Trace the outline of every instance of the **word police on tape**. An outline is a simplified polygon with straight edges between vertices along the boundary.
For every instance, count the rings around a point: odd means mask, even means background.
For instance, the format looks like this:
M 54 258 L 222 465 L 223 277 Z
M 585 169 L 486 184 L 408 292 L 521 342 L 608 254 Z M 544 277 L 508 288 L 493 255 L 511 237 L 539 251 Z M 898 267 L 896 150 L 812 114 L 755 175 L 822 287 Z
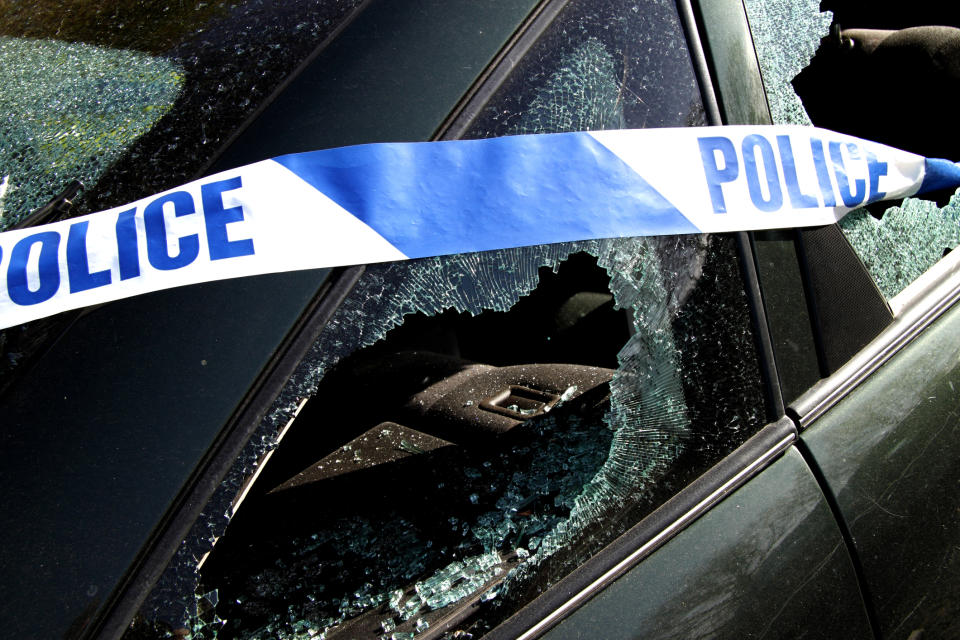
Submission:
M 864 203 L 907 196 L 929 190 L 960 186 L 960 167 L 950 161 L 929 159 L 864 140 L 810 127 L 735 127 L 629 130 L 519 136 L 486 140 L 362 145 L 279 157 L 211 176 L 129 205 L 57 223 L 0 234 L 0 328 L 71 309 L 181 285 L 247 275 L 479 251 L 596 238 L 746 230 L 830 224 Z

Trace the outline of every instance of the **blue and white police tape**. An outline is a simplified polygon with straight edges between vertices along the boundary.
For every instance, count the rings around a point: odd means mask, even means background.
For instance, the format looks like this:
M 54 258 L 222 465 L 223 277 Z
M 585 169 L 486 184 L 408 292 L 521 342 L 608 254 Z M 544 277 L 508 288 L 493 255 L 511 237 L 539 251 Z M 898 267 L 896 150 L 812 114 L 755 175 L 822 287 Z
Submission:
M 960 185 L 960 166 L 944 160 L 931 160 L 879 144 L 815 128 L 783 126 L 740 126 L 709 128 L 630 130 L 519 136 L 486 140 L 375 144 L 289 155 L 223 172 L 125 206 L 56 223 L 0 234 L 0 329 L 67 310 L 181 285 L 264 273 L 405 259 L 597 238 L 732 231 L 830 224 L 864 203 Z

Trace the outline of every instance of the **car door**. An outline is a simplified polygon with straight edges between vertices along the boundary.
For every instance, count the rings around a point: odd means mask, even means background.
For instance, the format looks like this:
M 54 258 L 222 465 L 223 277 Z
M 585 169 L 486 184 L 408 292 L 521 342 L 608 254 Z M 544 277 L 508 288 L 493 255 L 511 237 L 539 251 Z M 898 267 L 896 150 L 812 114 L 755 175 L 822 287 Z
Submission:
M 634 566 L 660 576 L 655 598 L 635 590 L 629 598 L 650 602 L 647 612 L 635 619 L 601 616 L 608 626 L 587 625 L 593 635 L 749 629 L 762 617 L 783 633 L 824 603 L 823 594 L 845 594 L 823 631 L 868 629 L 853 568 L 825 498 L 792 443 L 797 435 L 789 419 L 762 426 L 777 415 L 780 393 L 770 373 L 775 368 L 749 258 L 747 237 L 743 235 L 539 248 L 368 268 L 338 310 L 263 434 L 280 427 L 281 443 L 250 484 L 249 462 L 227 477 L 245 501 L 230 507 L 233 522 L 202 563 L 196 633 L 416 636 L 532 637 L 561 622 L 553 633 L 566 633 L 608 597 L 631 583 L 623 573 Z M 452 135 L 490 135 L 570 129 L 706 122 L 699 89 L 708 78 L 685 42 L 695 26 L 688 7 L 595 3 L 548 3 L 445 128 Z M 716 534 L 740 513 L 732 496 L 698 524 L 650 556 L 660 545 L 755 475 L 740 495 L 751 515 L 724 537 Z M 530 423 L 516 418 L 522 401 L 538 397 L 551 404 L 568 393 L 568 411 L 544 417 L 533 403 Z M 513 424 L 504 440 L 485 427 L 484 403 L 505 411 Z M 687 558 L 688 575 L 671 585 L 657 566 L 676 552 Z M 187 546 L 168 576 L 196 566 L 196 547 Z M 778 599 L 761 597 L 788 566 L 792 571 Z M 162 597 L 148 599 L 141 624 L 157 618 L 165 604 Z M 799 558 L 817 558 L 803 573 L 792 570 Z M 479 398 L 459 393 L 466 385 L 487 389 Z M 301 404 L 297 396 L 311 390 L 322 372 L 314 398 Z M 609 314 L 609 301 L 628 311 L 625 319 Z M 317 579 L 324 566 L 333 566 L 333 577 Z M 533 365 L 558 358 L 565 367 Z M 700 596 L 712 604 L 703 617 Z M 264 455 L 256 440 L 250 456 Z M 491 342 L 490 334 L 514 338 Z
M 801 449 L 796 447 L 794 422 L 787 416 L 765 429 L 654 513 L 607 551 L 608 557 L 580 569 L 564 586 L 542 596 L 541 601 L 514 616 L 490 636 L 498 638 L 671 637 L 873 637 L 869 613 L 862 597 L 856 569 L 829 501 Z M 805 301 L 803 280 L 792 234 L 777 232 L 751 235 L 751 258 L 746 268 L 763 294 L 761 326 L 771 331 L 759 339 L 767 342 L 768 367 L 778 374 L 773 394 L 776 403 L 820 378 L 815 341 Z M 714 114 L 726 123 L 739 124 L 770 121 L 744 8 L 738 3 L 698 3 L 691 8 L 689 32 L 700 32 L 707 52 L 702 64 L 719 103 Z
M 854 553 L 879 637 L 951 637 L 956 635 L 958 572 L 954 544 L 957 534 L 957 434 L 955 377 L 956 223 L 956 197 L 953 191 L 849 213 L 834 232 L 838 247 L 848 243 L 869 277 L 872 302 L 825 273 L 823 290 L 814 295 L 858 303 L 835 305 L 836 313 L 849 316 L 863 309 L 877 321 L 873 331 L 859 330 L 863 337 L 873 339 L 854 355 L 827 364 L 830 375 L 790 405 L 801 426 L 801 439 L 814 469 L 823 482 Z M 928 86 L 947 93 L 956 90 L 956 79 L 939 71 L 931 39 L 936 34 L 956 49 L 960 34 L 952 11 L 917 7 L 894 12 L 881 5 L 868 10 L 839 6 L 835 18 L 845 29 L 824 42 L 811 62 L 792 82 L 815 123 L 861 134 L 920 153 L 957 158 L 959 152 L 951 135 L 942 133 L 947 118 L 919 94 L 909 105 L 924 112 L 924 118 L 912 117 L 882 92 L 862 89 L 857 93 L 878 119 L 860 119 L 850 105 L 831 105 L 825 97 L 830 78 L 855 70 L 865 80 L 873 74 L 893 74 L 915 49 L 928 57 L 911 63 L 917 87 Z M 880 55 L 871 58 L 862 39 L 876 38 Z M 850 28 L 879 26 L 896 31 L 864 31 Z M 808 12 L 808 20 L 822 19 Z
M 369 268 L 333 288 L 320 314 L 325 329 L 251 413 L 264 418 L 189 534 L 163 532 L 180 549 L 149 596 L 145 592 L 166 563 L 161 552 L 137 560 L 152 576 L 134 573 L 110 604 L 99 632 L 117 636 L 146 595 L 129 634 L 164 634 L 164 625 L 184 614 L 196 636 L 236 633 L 236 621 L 251 610 L 267 636 L 357 635 L 360 623 L 364 634 L 429 637 L 488 632 L 491 637 L 531 637 L 562 621 L 551 633 L 598 635 L 760 629 L 789 634 L 812 612 L 835 603 L 820 630 L 862 633 L 869 628 L 852 564 L 827 500 L 794 442 L 797 427 L 783 415 L 774 346 L 779 336 L 760 301 L 749 239 L 743 236 L 598 243 Z M 714 106 L 699 96 L 713 86 L 696 52 L 695 19 L 686 5 L 543 2 L 439 128 L 441 136 L 488 135 L 568 129 L 704 123 Z M 518 440 L 498 439 L 472 425 L 478 415 L 505 421 Z M 500 540 L 497 556 L 450 550 L 486 535 Z M 230 460 L 241 445 L 220 439 L 204 462 Z M 396 587 L 378 602 L 380 583 L 353 575 L 387 575 L 396 571 Z M 483 397 L 457 396 L 455 379 L 490 387 Z M 250 129 L 262 141 L 238 146 L 252 153 L 270 140 L 268 127 L 254 123 Z M 443 535 L 423 536 L 422 522 L 445 522 Z M 422 592 L 429 594 L 415 612 L 396 610 Z M 396 506 L 413 505 L 412 515 L 384 518 Z M 285 114 L 308 93 L 277 103 Z M 562 402 L 561 412 L 545 418 L 541 408 Z M 199 565 L 203 587 L 194 598 L 192 583 Z M 454 588 L 460 597 L 423 605 Z M 541 389 L 529 374 L 558 380 Z M 529 368 L 559 353 L 549 370 Z M 316 519 L 339 527 L 302 528 Z M 370 407 L 393 407 L 385 419 Z M 182 507 L 171 521 L 190 521 Z M 418 413 L 410 399 L 432 408 Z M 234 521 L 224 535 L 224 512 Z M 337 567 L 337 552 L 352 560 Z M 487 516 L 503 508 L 514 515 Z

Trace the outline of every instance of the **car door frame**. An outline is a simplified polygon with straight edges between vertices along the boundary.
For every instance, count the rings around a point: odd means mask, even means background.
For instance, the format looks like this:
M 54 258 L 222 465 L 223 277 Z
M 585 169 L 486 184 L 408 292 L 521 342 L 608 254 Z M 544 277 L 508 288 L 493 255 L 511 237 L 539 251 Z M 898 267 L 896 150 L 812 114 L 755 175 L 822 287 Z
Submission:
M 91 634 L 99 638 L 119 638 L 220 482 L 304 355 L 364 271 L 362 265 L 335 270 L 247 394 L 142 551 L 140 560 L 129 572 Z M 548 611 L 549 625 L 534 625 L 536 634 L 542 633 L 619 575 L 628 570 L 778 458 L 796 440 L 796 429 L 790 420 L 780 419 L 770 424 L 581 567 L 503 626 L 493 631 L 491 637 L 531 637 L 531 630 L 520 632 L 526 618 Z M 460 138 L 481 108 L 570 0 L 543 0 L 527 18 L 430 139 L 444 140 Z M 736 233 L 735 238 L 756 336 L 767 401 L 767 412 L 771 419 L 783 414 L 783 403 L 777 385 L 776 367 L 748 234 Z M 710 124 L 720 124 L 721 116 L 690 0 L 678 0 L 677 4 Z M 582 582 L 586 588 L 578 599 L 557 603 L 555 596 Z

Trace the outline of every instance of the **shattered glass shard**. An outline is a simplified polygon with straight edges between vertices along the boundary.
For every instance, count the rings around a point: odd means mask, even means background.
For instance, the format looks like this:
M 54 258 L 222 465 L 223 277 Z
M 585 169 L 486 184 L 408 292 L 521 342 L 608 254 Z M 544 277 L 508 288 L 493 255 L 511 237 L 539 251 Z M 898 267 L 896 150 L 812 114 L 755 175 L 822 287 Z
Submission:
M 590 38 L 569 54 L 564 65 L 551 78 L 549 82 L 532 101 L 513 133 L 576 131 L 623 128 L 625 124 L 622 108 L 621 90 L 613 58 L 603 43 L 595 38 Z
M 401 439 L 400 446 L 401 449 L 407 452 L 416 454 L 425 452 L 425 450 L 411 442 L 405 439 Z
M 124 51 L 80 43 L 0 36 L 0 66 L 4 71 L 4 85 L 0 97 L 0 111 L 11 116 L 0 121 L 0 179 L 3 183 L 0 217 L 0 230 L 9 227 L 43 204 L 71 180 L 77 179 L 86 184 L 94 184 L 135 140 L 153 126 L 174 104 L 185 81 L 183 66 L 165 58 L 136 51 Z
M 828 35 L 832 18 L 832 12 L 820 12 L 820 0 L 745 0 L 745 6 L 748 16 L 773 122 L 777 124 L 789 124 L 810 125 L 811 121 L 790 82 L 809 63 L 823 38 Z
M 406 593 L 401 589 L 397 589 L 392 592 L 389 597 L 389 605 L 391 609 L 399 613 L 401 612 L 400 605 L 401 601 Z
M 891 299 L 942 258 L 945 253 L 960 245 L 960 191 L 941 209 L 934 202 L 912 198 L 904 200 L 901 205 L 887 209 L 879 220 L 865 210 L 858 210 L 847 214 L 840 222 L 841 228 L 886 298 Z

